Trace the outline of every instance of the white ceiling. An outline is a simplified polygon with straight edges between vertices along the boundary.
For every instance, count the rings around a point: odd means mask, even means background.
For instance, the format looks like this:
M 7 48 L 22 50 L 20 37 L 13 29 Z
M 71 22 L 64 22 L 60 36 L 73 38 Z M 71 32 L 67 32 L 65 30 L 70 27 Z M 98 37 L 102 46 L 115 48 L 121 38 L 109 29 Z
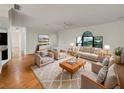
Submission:
M 60 31 L 62 30 L 76 28 L 85 26 L 101 24 L 115 21 L 120 20 L 124 20 L 124 5 L 91 5 L 75 4 L 71 5 L 65 4 L 61 5 L 63 4 L 52 5 L 48 4 L 44 5 L 40 4 L 36 4 L 32 5 L 23 4 L 22 3 L 20 12 L 25 16 L 31 19 L 27 21 L 23 20 L 21 20 L 20 25 L 21 23 L 24 25 L 30 27 L 39 28 L 44 29 L 50 31 Z M 0 17 L 1 15 L 1 8 L 3 8 L 4 7 L 0 5 Z M 2 16 L 5 16 L 6 13 L 3 12 Z M 5 5 L 5 7 L 9 7 L 10 5 L 9 6 Z M 19 17 L 18 20 L 20 20 Z

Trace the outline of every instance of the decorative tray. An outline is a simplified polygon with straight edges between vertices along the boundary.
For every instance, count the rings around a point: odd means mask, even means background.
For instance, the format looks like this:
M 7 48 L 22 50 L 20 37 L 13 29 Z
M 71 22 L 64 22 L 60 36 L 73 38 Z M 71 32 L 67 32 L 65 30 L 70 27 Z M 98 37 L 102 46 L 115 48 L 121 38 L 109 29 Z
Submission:
M 76 62 L 76 58 L 72 58 L 68 60 L 67 59 L 67 63 L 71 64 L 75 64 Z

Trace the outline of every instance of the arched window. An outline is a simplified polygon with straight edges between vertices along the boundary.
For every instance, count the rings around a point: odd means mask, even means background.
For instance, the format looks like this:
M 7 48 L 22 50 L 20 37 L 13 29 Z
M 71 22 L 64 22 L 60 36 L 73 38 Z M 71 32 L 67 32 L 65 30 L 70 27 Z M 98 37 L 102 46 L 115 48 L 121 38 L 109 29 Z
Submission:
M 102 48 L 103 46 L 103 36 L 93 36 L 92 32 L 89 31 L 85 31 L 82 36 L 83 37 L 77 37 L 76 40 L 76 46 L 80 45 L 78 46 L 84 46 L 93 47 Z
M 93 47 L 93 34 L 89 31 L 87 31 L 83 33 L 82 38 L 82 46 L 86 46 Z
M 82 36 L 83 37 L 93 37 L 93 36 L 92 32 L 88 31 L 85 31 Z

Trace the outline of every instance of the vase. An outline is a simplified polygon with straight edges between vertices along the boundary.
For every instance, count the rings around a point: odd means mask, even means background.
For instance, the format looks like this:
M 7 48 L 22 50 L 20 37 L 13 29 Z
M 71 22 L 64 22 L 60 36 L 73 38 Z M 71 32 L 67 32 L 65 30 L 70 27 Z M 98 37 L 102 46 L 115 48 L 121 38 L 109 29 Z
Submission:
M 117 64 L 121 63 L 121 56 L 119 56 L 115 55 L 115 63 L 119 63 Z

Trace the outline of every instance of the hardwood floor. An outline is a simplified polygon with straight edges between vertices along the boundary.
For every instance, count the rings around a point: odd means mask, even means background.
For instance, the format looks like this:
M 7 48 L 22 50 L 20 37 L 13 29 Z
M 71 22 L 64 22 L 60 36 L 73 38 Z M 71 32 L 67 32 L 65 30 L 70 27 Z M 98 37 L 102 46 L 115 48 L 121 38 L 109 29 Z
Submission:
M 3 87 L 4 89 L 7 88 L 11 89 L 12 87 L 12 89 L 17 88 L 21 89 L 26 88 L 30 89 L 33 88 L 39 89 L 40 87 L 40 89 L 43 88 L 40 82 L 38 81 L 33 72 L 31 69 L 31 66 L 34 65 L 34 56 L 32 55 L 27 55 L 21 58 L 14 58 L 6 64 L 3 66 L 2 73 L 0 75 L 0 86 L 1 90 Z

